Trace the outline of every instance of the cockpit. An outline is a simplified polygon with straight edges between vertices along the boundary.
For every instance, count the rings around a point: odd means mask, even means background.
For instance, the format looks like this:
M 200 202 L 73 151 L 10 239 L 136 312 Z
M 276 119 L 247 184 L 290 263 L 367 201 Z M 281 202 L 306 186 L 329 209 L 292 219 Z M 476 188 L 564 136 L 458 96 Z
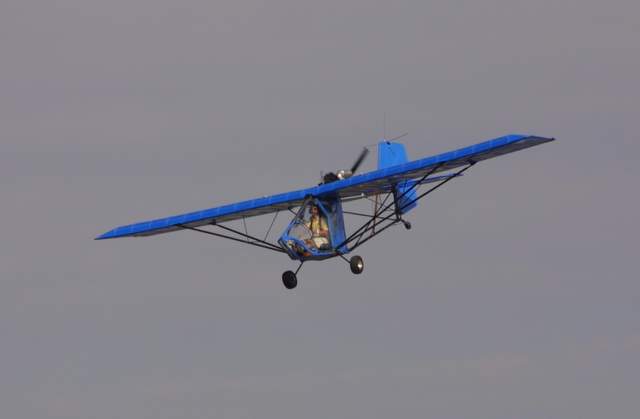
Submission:
M 344 235 L 344 229 L 342 225 L 341 209 L 336 201 L 327 203 L 317 199 L 311 199 L 304 203 L 300 208 L 279 241 L 292 258 L 296 259 L 319 258 L 335 255 L 334 242 L 340 240 Z M 336 216 L 339 211 L 341 216 Z

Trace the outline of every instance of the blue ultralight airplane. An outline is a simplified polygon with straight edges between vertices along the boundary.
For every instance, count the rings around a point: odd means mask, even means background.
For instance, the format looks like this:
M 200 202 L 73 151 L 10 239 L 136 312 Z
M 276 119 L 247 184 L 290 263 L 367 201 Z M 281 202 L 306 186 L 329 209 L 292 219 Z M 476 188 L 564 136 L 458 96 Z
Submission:
M 403 143 L 384 140 L 378 143 L 378 169 L 359 175 L 354 175 L 368 153 L 368 148 L 364 149 L 350 170 L 342 170 L 325 174 L 318 186 L 170 217 L 118 227 L 99 236 L 97 240 L 134 236 L 147 236 L 181 230 L 191 230 L 286 254 L 293 260 L 300 261 L 297 270 L 283 272 L 282 279 L 285 287 L 290 290 L 297 286 L 297 274 L 306 260 L 324 260 L 338 256 L 348 262 L 353 273 L 360 274 L 364 268 L 363 258 L 356 255 L 347 260 L 345 256 L 392 226 L 401 222 L 407 230 L 412 225 L 402 217 L 415 207 L 418 201 L 455 178 L 459 177 L 478 162 L 548 142 L 555 139 L 526 135 L 508 135 L 457 150 L 409 162 Z M 245 218 L 275 213 L 269 229 L 263 239 L 249 234 L 246 228 Z M 287 210 L 295 215 L 277 241 L 271 243 L 267 238 L 278 214 Z M 371 199 L 375 204 L 372 215 L 344 210 L 342 204 L 361 199 Z M 344 214 L 350 214 L 366 217 L 366 221 L 348 233 L 345 225 Z M 243 220 L 246 229 L 241 231 L 224 224 L 234 220 Z M 431 183 L 435 184 L 422 192 L 420 186 Z M 206 226 L 214 226 L 218 231 L 202 228 Z

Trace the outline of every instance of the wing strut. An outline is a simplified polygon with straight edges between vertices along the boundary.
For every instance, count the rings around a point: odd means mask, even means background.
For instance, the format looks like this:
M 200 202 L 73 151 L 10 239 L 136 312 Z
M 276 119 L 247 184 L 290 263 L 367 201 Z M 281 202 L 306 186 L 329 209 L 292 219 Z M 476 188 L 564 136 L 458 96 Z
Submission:
M 347 244 L 351 242 L 357 237 L 361 237 L 369 228 L 372 223 L 385 211 L 390 209 L 394 205 L 396 200 L 392 203 L 386 206 L 385 205 L 389 197 L 389 193 L 385 198 L 380 206 L 379 210 L 375 212 L 372 218 L 359 228 L 335 248 L 338 249 Z M 407 189 L 401 194 L 400 198 L 404 196 L 412 191 L 423 181 L 429 176 L 436 171 L 442 166 L 442 163 L 435 166 L 417 182 Z M 396 215 L 396 210 L 393 215 Z M 380 220 L 381 222 L 385 220 Z
M 359 228 L 339 245 L 335 248 L 339 248 L 356 240 L 356 244 L 349 250 L 352 251 L 388 228 L 402 221 L 399 215 L 402 209 L 411 205 L 424 197 L 447 183 L 451 180 L 458 177 L 464 172 L 477 163 L 474 161 L 469 161 L 467 165 L 452 176 L 448 177 L 436 185 L 419 195 L 413 200 L 406 202 L 392 213 L 382 217 L 382 214 L 400 201 L 404 196 L 413 190 L 425 179 L 440 167 L 436 166 L 419 181 L 406 190 L 392 202 L 385 206 L 386 197 L 379 210 L 375 212 L 371 219 Z M 387 224 L 375 231 L 376 226 L 388 221 Z M 369 231 L 371 234 L 365 238 L 364 237 Z M 373 226 L 371 224 L 375 222 Z
M 265 240 L 266 241 L 273 226 L 280 211 L 278 209 L 274 215 L 274 216 L 270 225 L 267 231 L 263 240 Z
M 254 246 L 281 253 L 287 253 L 281 248 L 273 244 L 252 236 L 219 224 L 212 223 L 211 224 L 238 235 L 244 238 L 244 239 L 214 232 L 207 230 L 182 224 L 183 225 L 177 225 L 182 228 L 227 239 Z

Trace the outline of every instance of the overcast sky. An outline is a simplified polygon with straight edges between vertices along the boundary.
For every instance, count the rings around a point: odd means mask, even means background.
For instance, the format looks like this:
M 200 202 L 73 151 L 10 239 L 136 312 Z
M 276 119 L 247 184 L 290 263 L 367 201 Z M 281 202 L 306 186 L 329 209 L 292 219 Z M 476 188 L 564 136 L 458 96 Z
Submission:
M 56 418 L 434 418 L 531 419 L 638 418 L 640 365 L 639 196 L 640 3 L 633 0 L 336 1 L 0 0 L 0 351 L 0 416 L 13 419 Z M 387 137 L 403 134 L 411 158 L 422 157 L 512 133 L 557 137 L 558 141 L 480 164 L 409 213 L 414 229 L 394 228 L 357 251 L 365 260 L 365 272 L 356 278 L 340 259 L 304 265 L 297 290 L 285 291 L 279 275 L 296 265 L 285 257 L 187 231 L 149 238 L 92 241 L 99 234 L 119 225 L 315 185 L 321 172 L 350 166 L 362 146 L 378 142 L 386 126 Z M 251 219 L 249 230 L 263 233 L 271 220 Z

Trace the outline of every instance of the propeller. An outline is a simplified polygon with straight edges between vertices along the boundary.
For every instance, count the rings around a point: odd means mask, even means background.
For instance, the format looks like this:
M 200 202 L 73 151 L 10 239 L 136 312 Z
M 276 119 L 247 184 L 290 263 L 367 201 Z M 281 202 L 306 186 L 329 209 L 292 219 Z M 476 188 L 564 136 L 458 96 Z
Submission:
M 365 146 L 353 164 L 350 170 L 340 170 L 336 173 L 330 172 L 323 176 L 323 183 L 329 183 L 349 178 L 357 171 L 367 157 L 369 153 L 369 149 Z
M 352 166 L 351 170 L 350 171 L 352 175 L 357 171 L 360 166 L 369 154 L 369 149 L 365 147 L 363 149 L 358 157 Z

